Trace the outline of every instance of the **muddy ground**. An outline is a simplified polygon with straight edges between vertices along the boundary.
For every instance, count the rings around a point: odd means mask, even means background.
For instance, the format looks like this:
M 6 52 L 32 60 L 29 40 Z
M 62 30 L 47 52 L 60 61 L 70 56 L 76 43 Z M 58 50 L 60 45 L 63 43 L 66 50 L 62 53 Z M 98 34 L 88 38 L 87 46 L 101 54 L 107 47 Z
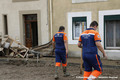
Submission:
M 54 58 L 40 58 L 38 63 L 37 64 L 36 59 L 30 59 L 26 62 L 24 59 L 20 59 L 6 58 L 8 59 L 4 58 L 0 58 L 0 80 L 54 80 L 54 67 L 55 69 L 54 64 L 55 64 L 54 62 Z M 104 69 L 103 74 L 99 77 L 102 77 L 102 79 L 100 78 L 95 80 L 120 80 L 120 61 L 104 60 L 102 60 L 103 64 L 103 71 Z M 62 66 L 59 71 L 59 77 L 61 77 L 57 80 L 81 80 L 82 74 L 78 74 L 80 73 L 80 59 L 78 58 L 68 58 L 68 70 L 71 75 L 72 76 L 67 77 L 63 77 L 62 68 Z

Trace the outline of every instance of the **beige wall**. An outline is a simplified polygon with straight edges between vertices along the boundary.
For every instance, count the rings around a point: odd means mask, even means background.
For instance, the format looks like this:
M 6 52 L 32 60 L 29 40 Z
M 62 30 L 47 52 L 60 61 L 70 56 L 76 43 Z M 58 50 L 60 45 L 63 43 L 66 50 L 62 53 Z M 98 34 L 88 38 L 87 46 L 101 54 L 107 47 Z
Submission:
M 23 27 L 23 24 L 21 24 L 21 15 L 23 15 L 19 12 L 23 12 L 23 14 L 29 13 L 30 14 L 34 13 L 38 14 L 39 20 L 38 19 L 39 35 L 38 33 L 39 41 L 39 45 L 42 44 L 47 43 L 49 40 L 49 31 L 47 13 L 47 0 L 42 0 L 30 1 L 32 0 L 25 2 L 22 0 L 24 2 L 11 2 L 14 0 L 0 0 L 0 32 L 4 33 L 3 18 L 2 20 L 3 15 L 2 17 L 3 14 L 7 14 L 8 18 L 8 32 L 9 36 L 15 39 L 16 35 L 18 38 L 19 36 L 20 42 L 24 43 L 23 37 L 21 37 L 22 33 L 21 35 L 22 32 L 20 28 Z
M 39 1 L 37 0 L 11 0 L 14 2 L 22 2 L 33 1 Z
M 113 10 L 120 9 L 120 0 L 110 0 L 103 2 L 96 2 L 80 3 L 74 4 L 73 5 L 72 0 L 53 0 L 53 34 L 55 34 L 58 30 L 59 26 L 61 26 L 61 25 L 65 26 L 66 30 L 66 33 L 69 34 L 68 31 L 68 27 L 67 23 L 68 25 L 68 20 L 67 15 L 68 17 L 67 13 L 70 12 L 82 12 L 91 11 L 92 13 L 92 20 L 94 20 L 98 21 L 99 19 L 99 11 L 104 10 Z M 76 55 L 77 56 L 81 55 L 79 53 L 78 55 L 78 50 L 80 53 L 80 49 L 76 46 L 78 45 L 69 45 L 69 52 L 70 52 L 74 54 L 73 52 L 75 51 L 77 52 Z
M 120 0 L 109 0 L 105 2 L 99 2 L 85 3 L 72 4 L 72 0 L 53 0 L 53 28 L 54 26 L 53 33 L 54 33 L 56 32 L 60 25 L 62 25 L 66 26 L 66 31 L 67 29 L 67 13 L 70 12 L 78 12 L 91 11 L 92 13 L 92 20 L 97 20 L 98 22 L 98 11 L 105 10 L 109 10 L 120 9 L 119 2 L 120 4 Z

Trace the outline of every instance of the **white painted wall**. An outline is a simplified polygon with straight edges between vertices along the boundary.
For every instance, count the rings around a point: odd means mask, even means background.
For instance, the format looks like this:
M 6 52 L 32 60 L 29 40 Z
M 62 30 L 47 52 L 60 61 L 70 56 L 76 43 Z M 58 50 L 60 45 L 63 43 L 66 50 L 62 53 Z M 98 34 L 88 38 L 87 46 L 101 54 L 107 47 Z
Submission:
M 89 2 L 93 2 L 104 1 L 108 1 L 106 0 L 72 0 L 72 3 L 80 3 Z
M 35 10 L 40 10 L 41 14 L 41 20 L 40 18 L 41 22 L 40 21 L 41 25 L 41 38 L 42 36 L 41 40 L 42 38 L 41 42 L 42 41 L 41 43 L 43 44 L 48 42 L 49 40 L 49 31 L 47 19 L 47 0 L 32 1 L 26 2 L 16 2 L 12 3 L 12 0 L 0 0 L 0 32 L 4 33 L 3 26 L 3 18 L 2 20 L 3 16 L 1 15 L 6 14 L 7 14 L 8 20 L 8 32 L 9 36 L 15 39 L 16 36 L 19 37 L 20 40 L 20 22 L 19 15 L 19 11 Z M 38 35 L 40 35 L 39 33 Z

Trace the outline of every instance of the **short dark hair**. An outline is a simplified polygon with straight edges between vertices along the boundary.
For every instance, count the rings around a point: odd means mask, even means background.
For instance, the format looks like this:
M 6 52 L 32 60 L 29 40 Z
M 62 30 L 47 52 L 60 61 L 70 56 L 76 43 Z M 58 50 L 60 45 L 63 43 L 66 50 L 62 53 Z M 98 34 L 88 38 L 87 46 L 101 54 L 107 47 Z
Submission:
M 92 23 L 91 21 L 90 27 L 98 26 L 98 25 L 97 21 L 93 21 Z
M 59 29 L 59 31 L 65 30 L 65 27 L 64 26 L 60 26 Z

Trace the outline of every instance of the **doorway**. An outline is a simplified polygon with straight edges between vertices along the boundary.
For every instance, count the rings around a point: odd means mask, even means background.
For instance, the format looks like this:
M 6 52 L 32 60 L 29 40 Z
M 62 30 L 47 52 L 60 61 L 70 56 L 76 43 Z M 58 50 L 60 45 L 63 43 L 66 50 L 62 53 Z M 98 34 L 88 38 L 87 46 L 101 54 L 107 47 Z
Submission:
M 23 15 L 24 19 L 24 24 L 25 24 L 24 28 L 25 32 L 25 43 L 26 47 L 29 47 L 27 48 L 38 46 L 38 31 L 37 18 L 37 14 L 26 14 L 28 15 Z

